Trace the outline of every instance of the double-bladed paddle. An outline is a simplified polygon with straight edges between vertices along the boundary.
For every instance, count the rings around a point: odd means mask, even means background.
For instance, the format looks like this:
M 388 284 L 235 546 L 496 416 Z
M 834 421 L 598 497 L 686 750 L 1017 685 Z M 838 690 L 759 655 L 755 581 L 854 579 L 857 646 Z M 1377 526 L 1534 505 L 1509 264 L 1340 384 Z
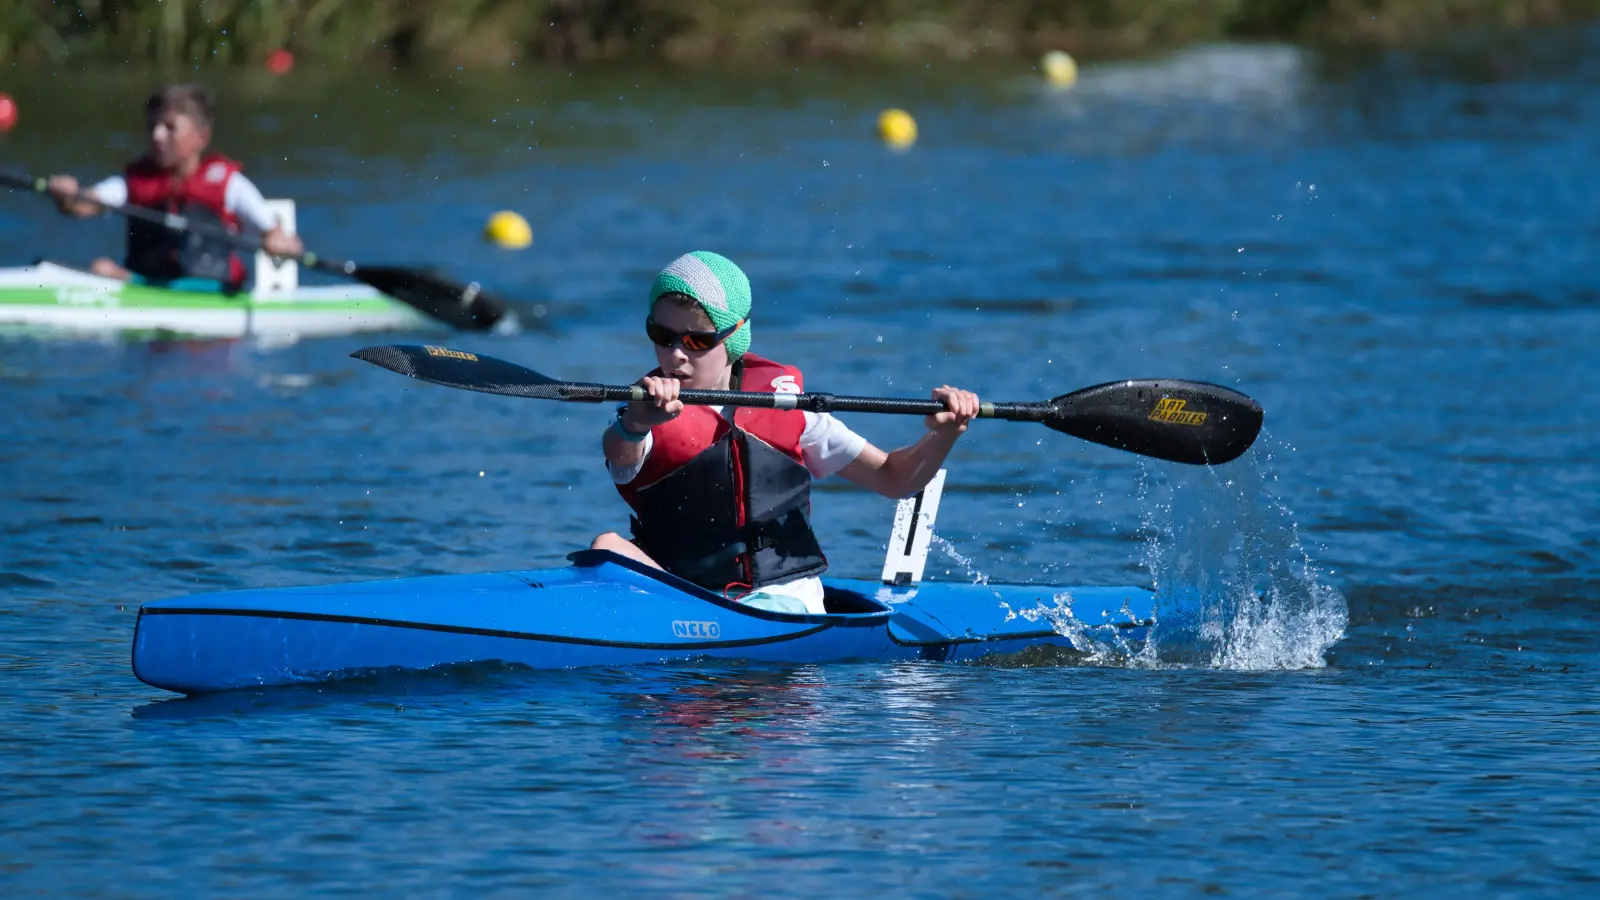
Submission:
M 464 285 L 429 271 L 403 267 L 368 266 L 325 258 L 313 252 L 306 252 L 292 259 L 306 266 L 357 280 L 446 324 L 462 330 L 489 330 L 508 315 L 509 310 L 505 303 L 483 291 L 476 282 Z M 263 250 L 260 240 L 240 235 L 178 215 L 138 206 L 99 204 L 111 213 L 160 225 L 172 230 L 218 240 L 248 251 Z M 48 190 L 48 179 L 0 171 L 0 185 L 43 194 Z
M 1263 410 L 1253 399 L 1228 388 L 1201 382 L 1163 379 L 1117 381 L 1079 390 L 1044 402 L 982 403 L 978 417 L 1044 423 L 1047 427 L 1088 441 L 1150 457 L 1186 464 L 1220 465 L 1238 458 L 1253 444 L 1263 421 Z M 391 345 L 368 347 L 353 353 L 354 357 L 407 376 L 450 387 L 502 395 L 573 402 L 642 401 L 649 396 L 643 387 L 559 381 L 525 367 L 487 356 L 437 346 Z M 807 410 L 814 412 L 860 412 L 927 416 L 947 409 L 938 401 L 832 395 L 825 393 L 775 393 L 685 389 L 678 396 L 685 404 Z

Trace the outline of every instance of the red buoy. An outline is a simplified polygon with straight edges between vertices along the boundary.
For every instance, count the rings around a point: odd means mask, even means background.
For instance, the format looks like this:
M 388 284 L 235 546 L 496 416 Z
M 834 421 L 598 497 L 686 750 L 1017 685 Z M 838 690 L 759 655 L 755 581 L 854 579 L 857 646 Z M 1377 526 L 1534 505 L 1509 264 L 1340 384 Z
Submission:
M 284 75 L 291 71 L 295 63 L 294 55 L 286 49 L 281 48 L 273 51 L 266 57 L 266 65 L 270 72 L 277 75 Z
M 9 94 L 0 91 L 0 133 L 8 132 L 15 126 L 18 115 L 17 105 Z

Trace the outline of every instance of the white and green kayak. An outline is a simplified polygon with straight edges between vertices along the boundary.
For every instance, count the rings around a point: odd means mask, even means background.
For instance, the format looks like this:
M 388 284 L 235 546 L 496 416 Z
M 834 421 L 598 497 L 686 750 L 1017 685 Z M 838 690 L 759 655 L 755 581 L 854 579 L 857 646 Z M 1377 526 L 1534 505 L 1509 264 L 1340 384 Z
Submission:
M 229 295 L 132 284 L 47 262 L 30 266 L 0 269 L 0 327 L 95 333 L 156 333 L 200 337 L 233 337 L 262 336 L 278 338 L 314 337 L 397 330 L 438 330 L 441 324 L 365 285 L 323 286 L 278 285 L 246 294 Z

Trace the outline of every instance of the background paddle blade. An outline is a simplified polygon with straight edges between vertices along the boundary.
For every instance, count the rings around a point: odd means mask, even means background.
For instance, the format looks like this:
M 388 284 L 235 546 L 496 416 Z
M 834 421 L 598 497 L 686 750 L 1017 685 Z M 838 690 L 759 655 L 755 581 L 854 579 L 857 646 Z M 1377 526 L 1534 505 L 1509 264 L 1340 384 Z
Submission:
M 365 348 L 352 353 L 353 357 L 403 375 L 445 386 L 488 393 L 540 399 L 565 399 L 562 389 L 565 385 L 530 369 L 495 358 L 433 345 L 385 345 Z
M 481 331 L 491 329 L 509 315 L 509 307 L 501 300 L 481 290 L 475 282 L 465 285 L 426 271 L 405 268 L 360 266 L 351 275 L 381 292 L 416 308 L 420 311 L 457 329 Z
M 1053 414 L 1044 421 L 1052 429 L 1107 446 L 1174 462 L 1202 465 L 1220 465 L 1236 459 L 1252 445 L 1262 426 L 1263 409 L 1252 399 L 1236 391 L 1216 385 L 1179 380 L 1151 379 L 1113 382 L 1073 392 L 1052 400 Z

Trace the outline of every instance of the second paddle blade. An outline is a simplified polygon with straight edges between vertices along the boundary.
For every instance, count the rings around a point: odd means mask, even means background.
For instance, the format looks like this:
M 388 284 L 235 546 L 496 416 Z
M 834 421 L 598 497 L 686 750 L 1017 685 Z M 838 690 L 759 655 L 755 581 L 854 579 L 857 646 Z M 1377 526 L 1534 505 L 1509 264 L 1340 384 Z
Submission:
M 433 345 L 384 345 L 368 347 L 352 353 L 353 357 L 410 377 L 445 386 L 488 393 L 542 399 L 564 399 L 561 389 L 567 386 L 530 369 L 495 358 Z
M 1234 460 L 1248 450 L 1259 433 L 1263 419 L 1263 409 L 1251 398 L 1228 388 L 1200 382 L 1163 379 L 1118 381 L 1076 391 L 1051 401 L 1052 413 L 1044 422 L 1053 429 L 1100 444 L 1174 462 L 1202 465 L 1220 465 Z
M 409 268 L 360 266 L 353 274 L 362 281 L 385 294 L 407 304 L 432 317 L 460 330 L 481 331 L 492 329 L 509 315 L 509 309 L 504 302 L 485 292 L 475 283 L 464 285 L 433 273 Z

